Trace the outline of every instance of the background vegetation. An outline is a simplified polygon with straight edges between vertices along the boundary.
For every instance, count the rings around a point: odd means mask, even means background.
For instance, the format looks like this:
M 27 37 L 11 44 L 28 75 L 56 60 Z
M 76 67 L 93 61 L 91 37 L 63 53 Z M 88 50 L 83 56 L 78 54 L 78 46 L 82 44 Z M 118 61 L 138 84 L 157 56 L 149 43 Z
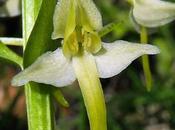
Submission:
M 149 39 L 149 43 L 159 46 L 161 50 L 161 54 L 150 57 L 151 63 L 151 69 L 153 74 L 154 80 L 153 90 L 151 92 L 147 92 L 144 84 L 144 77 L 140 58 L 135 61 L 125 70 L 121 74 L 109 79 L 101 79 L 105 95 L 108 113 L 108 130 L 175 130 L 175 78 L 175 22 L 167 25 L 150 31 L 151 32 Z M 10 85 L 10 81 L 15 74 L 20 71 L 18 68 L 5 61 L 1 60 L 0 63 L 0 130 L 26 130 L 27 128 L 25 104 L 25 100 L 23 88 L 15 88 Z M 139 42 L 140 36 L 135 30 L 130 20 L 129 15 L 131 7 L 125 0 L 95 0 L 95 2 L 99 8 L 103 17 L 104 25 L 112 21 L 122 21 L 122 24 L 111 33 L 103 39 L 103 41 L 110 42 L 120 39 L 136 42 Z M 61 130 L 88 130 L 88 121 L 81 94 L 77 82 L 71 87 L 62 89 L 62 90 L 70 104 L 69 108 L 64 108 L 55 103 L 56 113 L 56 119 L 58 126 Z M 0 36 L 18 37 L 22 37 L 22 21 L 21 16 L 10 18 L 0 18 Z M 22 54 L 22 49 L 19 47 L 9 47 L 19 54 Z

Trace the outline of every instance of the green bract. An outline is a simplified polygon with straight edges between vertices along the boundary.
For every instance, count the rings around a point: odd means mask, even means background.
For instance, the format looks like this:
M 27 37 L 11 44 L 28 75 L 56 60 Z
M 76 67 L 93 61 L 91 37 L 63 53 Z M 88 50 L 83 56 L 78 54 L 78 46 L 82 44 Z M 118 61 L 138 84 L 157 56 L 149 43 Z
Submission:
M 158 0 L 132 0 L 134 1 L 133 16 L 137 23 L 143 26 L 148 27 L 156 27 L 167 24 L 175 19 L 175 5 L 174 3 Z
M 102 23 L 101 16 L 94 4 L 92 0 L 60 0 L 56 6 L 54 16 L 54 31 L 52 37 L 54 39 L 63 38 L 62 43 L 62 48 L 59 48 L 53 52 L 48 52 L 38 58 L 33 64 L 13 78 L 12 84 L 16 86 L 20 86 L 25 84 L 30 81 L 33 81 L 41 83 L 50 84 L 59 87 L 63 87 L 72 84 L 77 78 L 82 92 L 86 107 L 90 123 L 91 130 L 107 130 L 106 113 L 105 102 L 102 89 L 100 82 L 99 77 L 104 78 L 108 78 L 118 74 L 130 64 L 134 60 L 140 56 L 144 54 L 155 54 L 159 53 L 159 49 L 157 47 L 150 45 L 144 45 L 126 42 L 127 41 L 116 41 L 113 43 L 102 43 L 100 37 L 98 33 L 102 28 Z

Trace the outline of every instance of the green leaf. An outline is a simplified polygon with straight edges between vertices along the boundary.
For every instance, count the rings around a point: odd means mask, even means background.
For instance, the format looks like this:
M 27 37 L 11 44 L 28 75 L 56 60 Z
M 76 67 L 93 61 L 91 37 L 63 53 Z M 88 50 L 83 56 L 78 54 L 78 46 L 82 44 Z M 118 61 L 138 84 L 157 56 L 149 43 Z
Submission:
M 53 14 L 56 3 L 56 0 L 52 0 L 48 1 L 47 0 L 43 0 L 43 1 L 40 12 L 37 19 L 33 29 L 29 38 L 27 44 L 24 54 L 24 66 L 25 68 L 32 64 L 40 55 L 49 50 L 52 50 L 56 48 L 56 44 L 51 38 L 51 34 L 53 30 Z
M 23 59 L 21 57 L 11 50 L 1 42 L 0 43 L 0 58 L 10 61 L 20 66 L 21 68 L 22 66 Z
M 51 39 L 51 34 L 53 30 L 53 23 L 52 19 L 54 10 L 56 4 L 56 0 L 23 0 L 23 15 L 24 19 L 23 23 L 25 43 L 28 40 L 24 55 L 24 68 L 28 67 L 30 65 L 42 54 L 46 51 L 51 49 L 54 45 L 53 41 Z M 51 98 L 50 91 L 50 85 L 49 87 L 46 85 L 34 83 L 30 83 L 25 86 L 26 101 L 27 105 L 28 122 L 29 130 L 54 130 L 55 128 L 54 118 Z M 32 33 L 31 30 L 32 26 L 33 28 Z M 41 8 L 40 6 L 41 3 Z M 39 10 L 39 15 L 38 13 Z
M 41 7 L 42 0 L 22 0 L 23 16 L 23 37 L 25 37 L 25 40 L 24 45 L 26 45 L 28 38 L 32 30 L 38 15 L 40 7 Z

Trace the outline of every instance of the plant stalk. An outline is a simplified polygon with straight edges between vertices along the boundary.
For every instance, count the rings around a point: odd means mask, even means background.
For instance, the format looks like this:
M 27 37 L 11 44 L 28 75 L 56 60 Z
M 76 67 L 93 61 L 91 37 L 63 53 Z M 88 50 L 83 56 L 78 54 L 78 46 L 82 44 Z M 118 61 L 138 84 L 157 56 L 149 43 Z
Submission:
M 142 55 L 142 62 L 145 78 L 147 91 L 151 91 L 152 87 L 152 76 L 150 68 L 149 58 L 148 55 L 144 55 L 143 57 Z M 140 37 L 142 45 L 143 44 L 147 44 L 148 42 L 148 36 L 147 29 L 145 27 L 141 27 L 141 33 Z
M 51 100 L 51 96 L 49 92 L 49 87 L 46 86 L 46 85 L 35 83 L 27 83 L 29 84 L 25 85 L 25 92 L 27 109 L 28 127 L 29 130 L 54 130 L 55 128 L 54 116 L 53 111 L 53 105 Z M 22 0 L 23 20 L 23 35 L 24 41 L 23 48 L 25 53 L 26 44 L 27 45 L 28 43 L 27 42 L 31 33 L 38 15 L 40 8 L 42 4 L 45 0 Z M 35 61 L 37 57 L 39 57 L 40 54 L 36 54 L 32 61 L 33 62 Z M 30 65 L 26 65 L 25 60 L 24 62 L 24 68 L 28 67 Z M 33 57 L 32 52 L 29 56 L 28 54 L 28 58 Z

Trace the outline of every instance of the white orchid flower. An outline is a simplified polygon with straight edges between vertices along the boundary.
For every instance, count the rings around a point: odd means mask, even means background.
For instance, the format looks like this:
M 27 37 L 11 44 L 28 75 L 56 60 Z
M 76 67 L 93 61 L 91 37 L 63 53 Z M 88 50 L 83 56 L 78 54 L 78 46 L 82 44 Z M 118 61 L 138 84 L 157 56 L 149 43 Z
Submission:
M 157 47 L 150 45 L 144 45 L 126 42 L 127 41 L 116 41 L 113 43 L 105 43 L 101 42 L 101 39 L 97 32 L 102 29 L 102 19 L 100 14 L 98 10 L 92 0 L 60 0 L 56 6 L 54 16 L 54 31 L 52 37 L 54 39 L 63 38 L 62 44 L 63 48 L 59 48 L 53 52 L 48 52 L 43 55 L 37 59 L 35 63 L 34 63 L 26 69 L 13 78 L 12 84 L 16 86 L 20 86 L 25 84 L 30 81 L 34 81 L 40 83 L 50 84 L 59 87 L 63 87 L 72 84 L 77 78 L 79 83 L 84 99 L 90 123 L 91 130 L 107 130 L 106 119 L 106 111 L 104 98 L 99 78 L 108 78 L 116 75 L 124 69 L 134 60 L 140 56 L 144 54 L 155 54 L 159 53 L 159 49 Z
M 167 2 L 168 1 L 156 0 L 133 0 L 134 7 L 133 10 L 133 15 L 137 23 L 143 26 L 148 27 L 156 27 L 164 25 L 173 21 L 174 19 L 175 21 L 175 3 Z

